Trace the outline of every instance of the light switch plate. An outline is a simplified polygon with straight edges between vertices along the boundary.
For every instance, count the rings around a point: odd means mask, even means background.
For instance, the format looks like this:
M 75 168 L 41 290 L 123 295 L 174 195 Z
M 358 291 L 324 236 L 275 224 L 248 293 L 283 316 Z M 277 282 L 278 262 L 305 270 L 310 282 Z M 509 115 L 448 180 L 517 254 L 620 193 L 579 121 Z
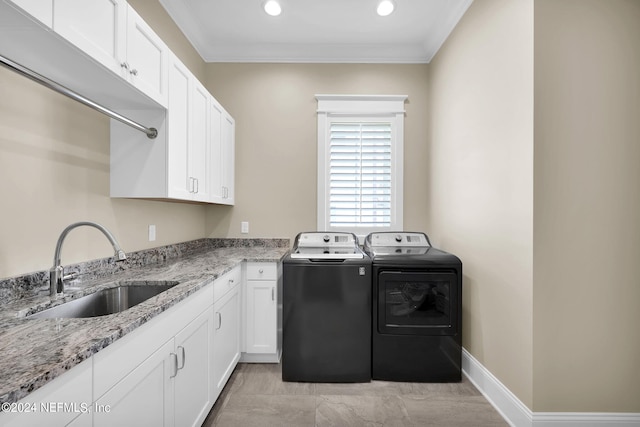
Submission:
M 156 226 L 154 225 L 149 225 L 148 228 L 148 240 L 151 241 L 155 241 L 156 239 Z
M 245 234 L 249 233 L 249 222 L 244 221 L 242 222 L 241 223 L 241 233 Z

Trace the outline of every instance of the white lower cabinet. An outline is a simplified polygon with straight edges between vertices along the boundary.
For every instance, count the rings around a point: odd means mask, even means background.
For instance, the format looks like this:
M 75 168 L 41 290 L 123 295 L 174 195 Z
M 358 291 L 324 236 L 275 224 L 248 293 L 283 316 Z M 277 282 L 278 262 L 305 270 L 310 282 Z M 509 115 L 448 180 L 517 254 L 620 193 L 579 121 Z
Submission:
M 177 362 L 177 368 L 174 375 L 175 383 L 174 392 L 175 426 L 200 426 L 206 417 L 215 400 L 214 391 L 212 386 L 213 374 L 212 365 L 213 343 L 213 311 L 208 309 L 181 331 L 175 338 L 175 358 Z
M 130 425 L 135 426 L 200 426 L 214 403 L 212 367 L 213 336 L 213 286 L 209 285 L 159 316 L 121 339 L 106 349 L 94 355 L 94 398 L 97 398 L 94 414 L 94 426 Z
M 96 407 L 105 409 L 103 411 L 94 413 L 94 427 L 125 426 L 173 426 L 173 406 L 172 373 L 173 367 L 169 354 L 174 350 L 174 342 L 170 339 L 141 364 L 96 402 Z
M 265 362 L 278 363 L 281 356 L 282 316 L 281 281 L 281 275 L 277 263 L 267 263 L 247 262 L 246 267 L 245 296 L 245 335 L 244 351 L 242 358 L 242 362 Z
M 213 404 L 212 371 L 211 357 L 213 336 L 213 312 L 208 308 L 170 340 L 165 343 L 133 371 L 96 402 L 96 409 L 104 408 L 103 412 L 94 412 L 94 427 L 119 425 L 143 426 L 200 426 L 206 417 Z
M 241 329 L 240 304 L 240 292 L 241 286 L 240 281 L 237 281 L 234 287 L 216 301 L 214 303 L 214 338 L 213 361 L 214 366 L 213 370 L 216 395 L 221 392 L 232 373 L 240 358 L 240 333 Z

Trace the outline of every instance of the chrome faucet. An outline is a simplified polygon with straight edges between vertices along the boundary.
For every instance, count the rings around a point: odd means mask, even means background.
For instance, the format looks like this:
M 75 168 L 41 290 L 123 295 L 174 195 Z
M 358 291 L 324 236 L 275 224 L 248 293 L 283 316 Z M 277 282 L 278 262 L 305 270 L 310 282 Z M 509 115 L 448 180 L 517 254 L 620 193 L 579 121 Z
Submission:
M 61 255 L 61 251 L 64 240 L 69 232 L 73 229 L 82 226 L 88 226 L 93 227 L 101 231 L 107 238 L 113 247 L 115 254 L 116 261 L 121 261 L 126 259 L 126 255 L 119 245 L 115 238 L 106 228 L 99 224 L 92 222 L 78 222 L 70 225 L 64 229 L 59 237 L 55 250 L 53 267 L 50 270 L 50 296 L 56 296 L 64 291 L 64 281 L 75 276 L 73 274 L 65 275 L 60 259 Z

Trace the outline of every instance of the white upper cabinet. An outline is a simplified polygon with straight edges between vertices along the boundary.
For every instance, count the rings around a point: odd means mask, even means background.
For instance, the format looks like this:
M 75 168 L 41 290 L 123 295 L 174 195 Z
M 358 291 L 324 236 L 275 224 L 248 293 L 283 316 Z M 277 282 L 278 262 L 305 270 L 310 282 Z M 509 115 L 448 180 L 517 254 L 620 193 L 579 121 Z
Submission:
M 168 48 L 146 23 L 124 0 L 56 0 L 53 9 L 53 30 L 62 36 L 114 73 L 120 75 L 138 89 L 161 105 L 167 106 L 167 66 Z
M 172 54 L 169 67 L 169 90 L 167 120 L 167 172 L 168 182 L 167 197 L 186 200 L 192 199 L 191 189 L 193 184 L 189 176 L 189 159 L 188 144 L 190 136 L 189 121 L 190 89 L 190 71 L 178 60 Z
M 222 127 L 222 178 L 224 201 L 225 204 L 234 205 L 234 199 L 235 151 L 235 121 L 228 113 L 223 116 Z
M 120 74 L 121 64 L 125 62 L 126 57 L 127 3 L 123 0 L 55 0 L 53 12 L 53 30 L 62 36 L 116 74 Z
M 115 120 L 111 120 L 111 162 L 110 197 L 168 199 L 207 203 L 234 204 L 235 121 L 125 0 L 0 0 L 0 52 L 9 59 L 44 76 L 97 103 L 145 126 L 158 129 L 157 138 L 149 140 L 146 135 Z
M 210 123 L 210 141 L 209 145 L 210 149 L 210 176 L 211 198 L 214 203 L 224 203 L 224 194 L 222 180 L 222 122 L 225 112 L 222 106 L 212 97 L 210 110 L 211 114 Z
M 214 203 L 234 205 L 234 179 L 235 169 L 234 165 L 235 157 L 235 121 L 216 100 L 212 98 L 211 107 L 211 136 L 210 140 L 211 154 L 211 175 L 210 179 L 211 185 L 211 198 Z
M 205 202 L 210 202 L 208 173 L 210 152 L 209 147 L 209 109 L 210 95 L 202 85 L 176 57 L 172 55 L 169 68 L 169 99 L 167 116 L 168 130 L 167 147 L 168 197 L 172 198 Z
M 14 3 L 26 12 L 49 28 L 51 28 L 53 24 L 53 0 L 13 0 Z
M 189 116 L 191 131 L 191 135 L 188 148 L 189 154 L 189 175 L 191 190 L 194 200 L 205 202 L 210 201 L 208 173 L 209 159 L 210 152 L 209 145 L 209 108 L 211 96 L 201 83 L 194 76 L 192 90 L 192 102 Z
M 167 78 L 169 49 L 164 43 L 140 16 L 132 8 L 128 6 L 127 16 L 126 61 L 121 66 L 122 75 L 137 88 L 163 106 L 167 105 L 168 82 Z

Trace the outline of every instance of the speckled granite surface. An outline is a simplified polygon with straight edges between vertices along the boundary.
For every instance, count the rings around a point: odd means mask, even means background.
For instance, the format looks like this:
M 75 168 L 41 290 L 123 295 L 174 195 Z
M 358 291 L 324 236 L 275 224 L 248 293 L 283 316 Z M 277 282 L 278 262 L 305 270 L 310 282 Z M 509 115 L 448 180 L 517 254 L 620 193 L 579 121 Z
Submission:
M 64 271 L 80 271 L 79 279 L 72 281 L 64 297 L 53 300 L 48 296 L 48 278 L 46 273 L 39 272 L 19 277 L 0 280 L 0 339 L 0 403 L 17 401 L 81 362 L 211 282 L 244 261 L 269 262 L 280 261 L 289 249 L 289 239 L 201 239 L 194 241 L 127 254 L 127 261 L 116 263 L 111 259 L 98 260 L 71 266 Z M 152 283 L 156 281 L 178 281 L 178 285 L 161 294 L 123 312 L 101 317 L 81 319 L 28 319 L 23 316 L 105 288 L 113 287 L 128 281 Z

